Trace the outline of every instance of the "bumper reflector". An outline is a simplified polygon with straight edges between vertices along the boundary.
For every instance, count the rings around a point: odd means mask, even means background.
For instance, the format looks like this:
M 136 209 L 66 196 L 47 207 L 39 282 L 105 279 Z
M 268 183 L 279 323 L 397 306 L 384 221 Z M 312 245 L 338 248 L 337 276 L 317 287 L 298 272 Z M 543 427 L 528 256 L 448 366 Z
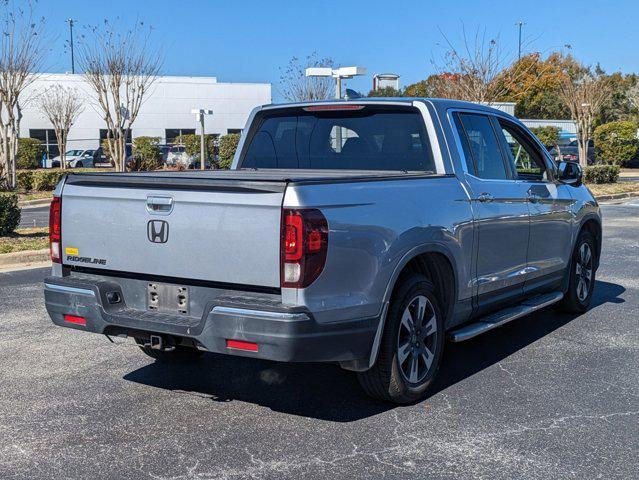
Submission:
M 226 347 L 228 348 L 249 351 L 258 352 L 258 344 L 256 343 L 236 340 L 226 339 Z
M 69 323 L 78 324 L 76 325 L 86 326 L 86 320 L 84 317 L 76 316 L 65 314 L 64 316 L 64 320 Z

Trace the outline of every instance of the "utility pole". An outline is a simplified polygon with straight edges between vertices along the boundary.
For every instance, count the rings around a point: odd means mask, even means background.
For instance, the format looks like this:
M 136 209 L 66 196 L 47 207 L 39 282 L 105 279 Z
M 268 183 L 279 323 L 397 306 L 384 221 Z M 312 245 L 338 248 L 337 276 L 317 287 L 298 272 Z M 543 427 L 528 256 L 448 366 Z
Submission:
M 204 120 L 204 116 L 213 114 L 213 110 L 199 109 L 192 109 L 191 113 L 196 115 L 196 119 L 200 122 L 201 131 L 200 153 L 200 169 L 205 171 L 205 156 L 206 152 L 204 130 L 205 132 Z
M 522 28 L 524 24 L 525 26 L 525 22 L 519 21 L 514 25 L 518 26 L 518 60 L 522 59 L 521 58 L 522 37 Z
M 69 18 L 67 21 L 69 25 L 70 31 L 70 39 L 71 61 L 71 73 L 73 74 L 75 73 L 74 62 L 74 47 L 73 34 L 73 30 L 74 20 Z

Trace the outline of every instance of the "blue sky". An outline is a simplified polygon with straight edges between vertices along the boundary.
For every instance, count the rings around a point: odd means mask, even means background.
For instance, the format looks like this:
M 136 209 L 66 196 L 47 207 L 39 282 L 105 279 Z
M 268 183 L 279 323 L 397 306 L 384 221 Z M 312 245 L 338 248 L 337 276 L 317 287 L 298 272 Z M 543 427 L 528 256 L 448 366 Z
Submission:
M 39 0 L 35 5 L 36 12 L 45 16 L 53 40 L 51 53 L 47 60 L 47 70 L 58 72 L 70 70 L 69 54 L 64 44 L 69 32 L 64 19 L 71 17 L 77 21 L 76 32 L 81 33 L 82 25 L 98 24 L 106 18 L 113 19 L 119 16 L 123 25 L 139 19 L 155 27 L 154 40 L 161 45 L 164 53 L 163 73 L 177 75 L 210 75 L 227 82 L 272 82 L 274 101 L 280 99 L 277 90 L 279 71 L 292 56 L 304 57 L 315 50 L 321 57 L 332 57 L 337 64 L 366 66 L 370 75 L 350 81 L 348 87 L 367 92 L 371 87 L 372 73 L 391 72 L 400 74 L 402 87 L 424 78 L 433 71 L 430 59 L 439 57 L 443 51 L 441 29 L 453 43 L 460 43 L 462 24 L 469 33 L 485 28 L 488 36 L 498 35 L 507 51 L 514 56 L 517 48 L 517 21 L 524 20 L 525 51 L 548 52 L 570 44 L 574 55 L 586 63 L 599 63 L 608 71 L 639 72 L 639 28 L 639 0 L 626 0 L 565 2 L 542 0 L 525 1 L 505 0 L 444 1 L 410 0 L 322 1 L 186 0 L 176 1 L 154 0 Z

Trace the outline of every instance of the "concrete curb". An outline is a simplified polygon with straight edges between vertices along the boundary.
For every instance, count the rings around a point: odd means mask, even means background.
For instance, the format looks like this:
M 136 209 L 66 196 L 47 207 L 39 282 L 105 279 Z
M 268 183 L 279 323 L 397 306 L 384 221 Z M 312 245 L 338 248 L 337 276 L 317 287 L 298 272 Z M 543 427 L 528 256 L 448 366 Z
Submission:
M 32 208 L 44 206 L 49 206 L 51 202 L 51 198 L 46 198 L 42 199 L 39 199 L 19 202 L 18 205 L 21 208 Z
M 601 201 L 614 200 L 628 198 L 638 197 L 639 193 L 635 191 L 635 192 L 622 193 L 616 194 L 607 195 L 603 195 L 595 197 L 597 201 Z
M 28 265 L 34 263 L 50 262 L 50 254 L 49 249 L 42 249 L 40 250 L 31 250 L 21 251 L 4 254 L 0 254 L 0 269 L 4 269 L 12 267 L 19 267 Z

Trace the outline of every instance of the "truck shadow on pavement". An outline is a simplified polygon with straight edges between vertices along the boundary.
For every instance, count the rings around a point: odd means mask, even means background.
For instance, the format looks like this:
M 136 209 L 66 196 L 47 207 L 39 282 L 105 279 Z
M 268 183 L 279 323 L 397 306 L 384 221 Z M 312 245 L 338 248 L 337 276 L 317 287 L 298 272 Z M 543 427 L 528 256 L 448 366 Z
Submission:
M 157 388 L 209 398 L 216 402 L 242 401 L 264 406 L 278 412 L 336 422 L 350 422 L 376 415 L 397 407 L 370 399 L 360 389 L 355 375 L 331 364 L 289 364 L 216 354 L 205 354 L 197 363 L 168 365 L 157 362 L 151 363 L 125 375 L 123 379 Z M 464 343 L 455 344 L 447 343 L 442 365 L 430 397 L 502 360 L 510 355 L 578 318 L 578 315 L 564 314 L 548 308 Z M 620 285 L 597 280 L 591 306 L 591 310 L 605 303 L 624 303 L 620 295 L 626 290 Z

